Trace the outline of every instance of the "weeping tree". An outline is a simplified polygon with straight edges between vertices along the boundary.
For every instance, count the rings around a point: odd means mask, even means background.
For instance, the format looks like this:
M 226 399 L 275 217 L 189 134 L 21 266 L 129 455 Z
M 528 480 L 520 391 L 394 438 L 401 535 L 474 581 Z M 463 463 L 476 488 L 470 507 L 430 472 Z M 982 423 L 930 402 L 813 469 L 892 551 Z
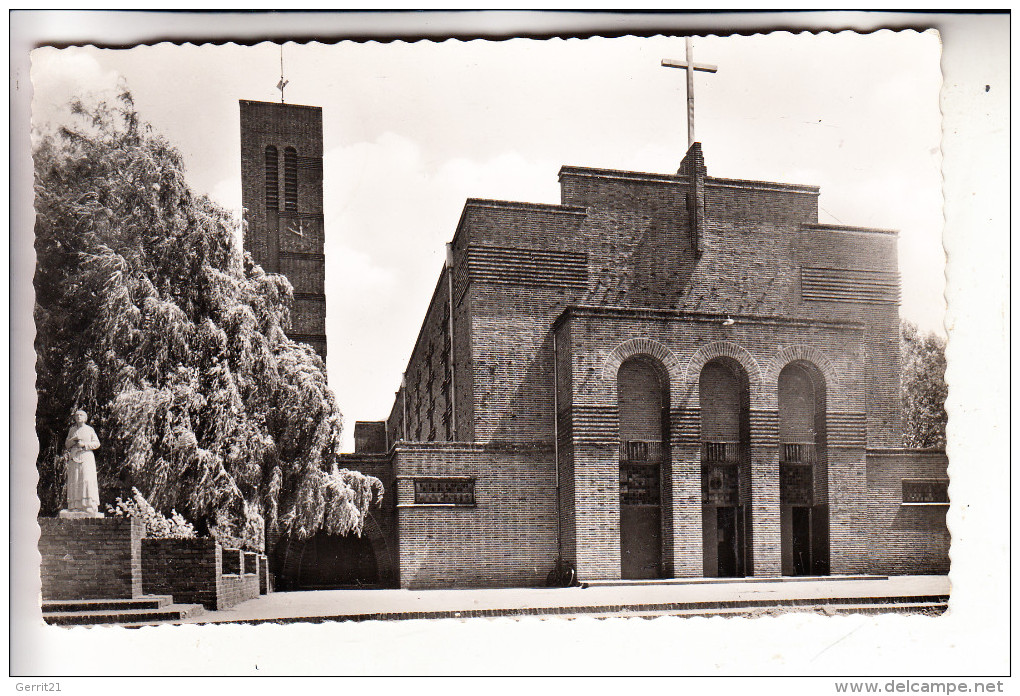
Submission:
M 944 339 L 932 332 L 922 333 L 915 324 L 904 320 L 901 325 L 901 357 L 902 393 L 904 409 L 904 445 L 908 447 L 929 448 L 944 448 L 946 444 L 947 413 L 945 407 L 948 389 L 945 379 L 946 364 Z
M 159 512 L 180 511 L 203 532 L 226 541 L 260 548 L 267 528 L 304 537 L 321 530 L 337 534 L 361 531 L 369 506 L 382 498 L 380 480 L 337 467 L 342 419 L 325 377 L 324 364 L 311 348 L 286 338 L 293 290 L 284 276 L 265 273 L 235 242 L 236 219 L 206 197 L 193 194 L 186 182 L 181 154 L 140 119 L 126 89 L 116 98 L 90 106 L 74 103 L 74 124 L 36 137 L 34 152 L 37 268 L 35 273 L 39 460 L 39 495 L 43 514 L 52 514 L 63 505 L 63 441 L 75 409 L 87 410 L 103 444 L 97 456 L 101 490 L 127 491 L 135 485 Z

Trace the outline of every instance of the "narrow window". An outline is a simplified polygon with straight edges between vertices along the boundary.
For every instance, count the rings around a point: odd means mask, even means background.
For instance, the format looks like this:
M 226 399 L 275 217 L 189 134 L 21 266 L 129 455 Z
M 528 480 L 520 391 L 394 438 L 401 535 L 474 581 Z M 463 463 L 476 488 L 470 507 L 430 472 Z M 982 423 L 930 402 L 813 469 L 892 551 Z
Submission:
M 284 209 L 287 211 L 297 211 L 297 195 L 298 191 L 297 180 L 297 157 L 296 150 L 292 147 L 288 147 L 284 149 Z
M 278 152 L 276 147 L 272 146 L 267 146 L 265 152 L 265 199 L 267 209 L 274 210 L 279 210 L 278 156 Z

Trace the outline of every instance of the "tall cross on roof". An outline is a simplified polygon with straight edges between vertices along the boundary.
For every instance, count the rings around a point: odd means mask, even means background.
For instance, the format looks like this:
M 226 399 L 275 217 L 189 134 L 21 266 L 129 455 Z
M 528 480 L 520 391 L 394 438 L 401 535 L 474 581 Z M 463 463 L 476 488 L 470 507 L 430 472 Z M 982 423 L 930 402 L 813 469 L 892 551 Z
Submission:
M 717 66 L 713 65 L 695 63 L 693 57 L 692 37 L 686 37 L 686 61 L 678 61 L 671 59 L 663 59 L 661 63 L 662 67 L 680 68 L 685 69 L 687 81 L 687 106 L 688 148 L 695 142 L 694 127 L 694 71 L 717 72 Z
M 281 73 L 280 80 L 276 87 L 281 93 L 281 103 L 285 103 L 284 100 L 284 89 L 290 82 L 284 79 L 283 54 L 283 47 L 281 43 L 280 50 L 280 55 Z

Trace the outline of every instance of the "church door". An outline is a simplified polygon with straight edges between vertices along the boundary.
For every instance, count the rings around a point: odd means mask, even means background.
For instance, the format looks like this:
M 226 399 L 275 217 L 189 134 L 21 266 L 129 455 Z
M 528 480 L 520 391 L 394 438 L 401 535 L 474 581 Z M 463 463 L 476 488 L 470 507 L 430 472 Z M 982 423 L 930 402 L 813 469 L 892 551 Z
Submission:
M 308 539 L 302 551 L 295 590 L 335 589 L 367 587 L 377 586 L 380 581 L 376 557 L 370 541 L 366 536 L 359 537 L 355 535 L 338 536 L 321 533 Z
M 811 559 L 811 534 L 810 513 L 811 507 L 791 507 L 790 512 L 792 520 L 792 535 L 793 575 L 810 575 L 812 566 Z

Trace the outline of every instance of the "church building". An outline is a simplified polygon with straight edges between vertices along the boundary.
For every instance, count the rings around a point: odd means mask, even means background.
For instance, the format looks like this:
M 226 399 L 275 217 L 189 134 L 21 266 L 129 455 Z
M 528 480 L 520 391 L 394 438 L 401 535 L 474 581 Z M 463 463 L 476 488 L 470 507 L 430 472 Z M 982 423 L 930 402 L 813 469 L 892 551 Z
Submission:
M 389 417 L 355 423 L 355 453 L 341 455 L 341 466 L 379 477 L 387 488 L 383 506 L 372 511 L 362 537 L 281 539 L 270 552 L 279 589 L 359 586 L 430 588 L 542 586 L 558 561 L 571 564 L 580 580 L 947 573 L 949 562 L 947 461 L 944 452 L 902 449 L 897 232 L 818 222 L 818 187 L 800 184 L 709 177 L 700 143 L 693 142 L 674 175 L 564 166 L 559 172 L 560 204 L 467 199 Z M 241 101 L 243 191 L 249 221 L 246 246 L 266 269 L 287 275 L 295 289 L 292 336 L 325 353 L 321 109 Z

